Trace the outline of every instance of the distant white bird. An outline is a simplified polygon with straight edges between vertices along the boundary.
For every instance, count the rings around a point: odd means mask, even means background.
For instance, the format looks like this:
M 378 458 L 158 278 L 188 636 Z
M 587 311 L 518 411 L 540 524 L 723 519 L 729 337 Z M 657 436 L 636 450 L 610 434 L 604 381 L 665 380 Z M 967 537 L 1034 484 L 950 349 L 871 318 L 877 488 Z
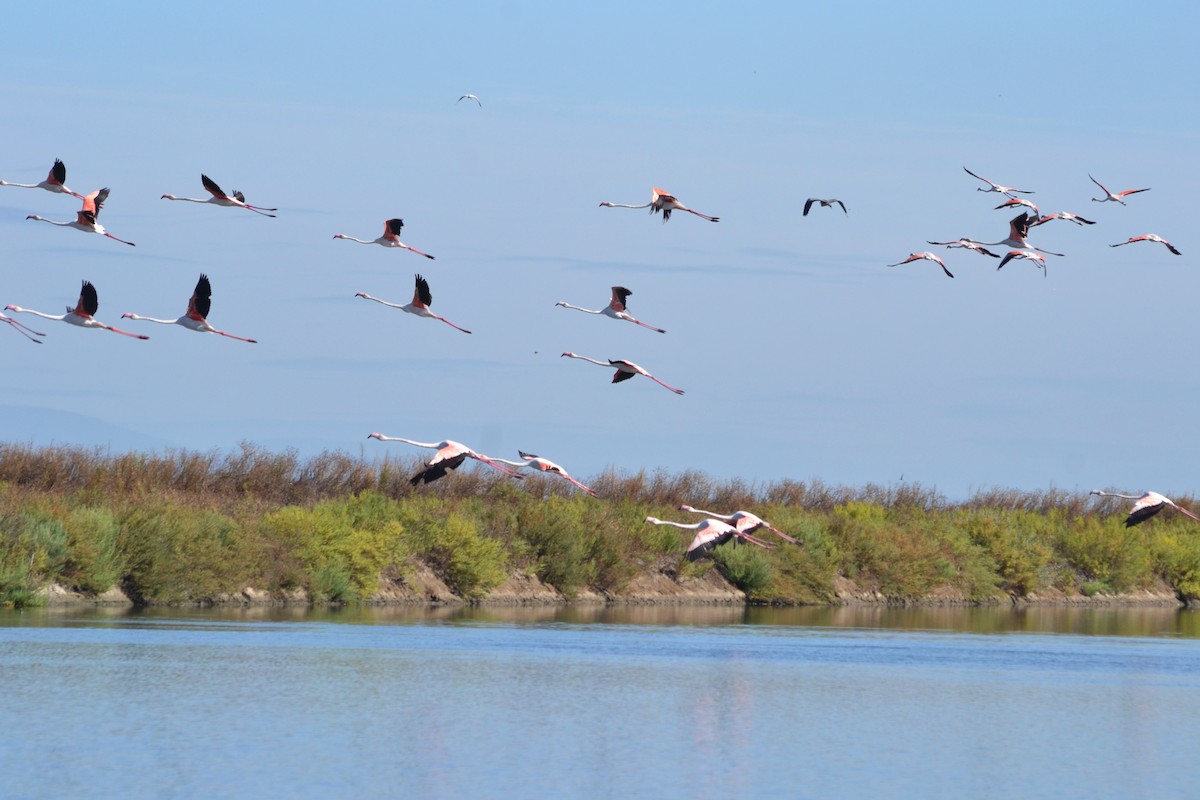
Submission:
M 1168 242 L 1159 236 L 1152 234 L 1147 234 L 1139 236 L 1131 237 L 1127 241 L 1110 245 L 1110 247 L 1117 247 L 1131 243 L 1142 241 L 1148 241 L 1160 243 L 1167 247 L 1170 252 L 1176 255 L 1181 255 L 1181 252 Z
M 1114 201 L 1126 205 L 1122 198 L 1131 194 L 1149 191 L 1149 188 L 1128 190 L 1114 193 L 1109 190 L 1102 184 L 1089 174 L 1089 178 L 1105 193 L 1105 197 L 1101 198 L 1091 198 L 1095 202 L 1103 202 Z
M 1038 206 L 1031 201 L 1025 198 L 1010 198 L 993 208 L 994 210 L 1014 208 L 1020 206 L 1031 208 L 1035 216 L 1040 214 Z
M 934 245 L 944 246 L 950 249 L 959 248 L 967 249 L 988 256 L 996 258 L 1001 258 L 998 254 L 994 253 L 979 245 L 967 239 L 961 239 L 950 242 L 943 242 L 927 241 L 927 243 Z
M 644 208 L 650 208 L 650 214 L 662 213 L 664 223 L 669 220 L 673 210 L 685 211 L 712 222 L 718 222 L 719 218 L 706 215 L 688 208 L 680 203 L 676 198 L 661 188 L 656 187 L 652 188 L 652 197 L 651 202 L 639 205 L 622 204 L 605 201 L 600 203 L 600 207 L 611 207 L 639 209 Z
M 482 106 L 481 102 L 476 95 L 468 93 L 460 97 L 456 103 L 460 102 L 465 99 L 474 100 L 481 108 Z
M 626 300 L 633 292 L 623 287 L 615 286 L 610 289 L 612 293 L 610 303 L 607 307 L 597 310 L 588 309 L 572 305 L 563 301 L 559 301 L 554 305 L 591 314 L 604 315 L 612 319 L 629 321 L 643 327 L 662 333 L 666 331 L 637 320 L 627 311 Z
M 8 305 L 4 310 L 23 313 L 30 313 L 47 319 L 61 321 L 78 326 L 88 328 L 104 329 L 137 339 L 148 340 L 148 336 L 131 333 L 97 321 L 93 317 L 99 307 L 98 296 L 96 289 L 89 281 L 83 280 L 78 302 L 74 308 L 67 306 L 65 315 L 53 315 L 42 312 L 13 305 Z
M 995 183 L 972 172 L 964 166 L 964 170 L 970 175 L 988 184 L 989 188 L 985 189 L 981 187 L 976 189 L 977 191 L 1002 193 L 1011 197 L 1014 193 L 1029 194 L 1034 192 L 1026 190 L 1021 190 L 1013 187 L 1003 186 Z
M 688 561 L 695 561 L 716 547 L 735 539 L 749 542 L 763 548 L 771 549 L 771 545 L 722 521 L 715 519 L 706 519 L 694 524 L 689 524 L 663 520 L 648 515 L 644 522 L 656 525 L 666 525 L 696 531 L 696 535 L 686 549 L 686 557 Z
M 66 169 L 64 164 L 60 159 L 56 159 L 48 174 L 46 179 L 36 184 L 19 184 L 0 180 L 0 186 L 9 186 L 21 188 L 40 188 L 51 192 L 68 194 L 82 200 L 83 196 L 65 187 Z
M 1031 261 L 1042 270 L 1045 278 L 1047 274 L 1045 257 L 1038 253 L 1032 252 L 1027 250 L 1013 249 L 1008 252 L 1003 258 L 997 268 L 999 270 L 1010 261 L 1016 259 L 1026 259 Z
M 1078 225 L 1092 225 L 1096 222 L 1084 218 L 1076 214 L 1069 212 L 1055 212 L 1055 213 L 1043 216 L 1031 223 L 1030 227 L 1038 226 L 1057 219 L 1067 220 Z
M 1107 497 L 1113 497 L 1125 499 L 1133 499 L 1137 501 L 1130 510 L 1125 523 L 1125 527 L 1131 527 L 1140 523 L 1157 514 L 1167 507 L 1173 508 L 1191 519 L 1200 521 L 1200 516 L 1176 504 L 1168 498 L 1154 491 L 1148 491 L 1140 496 L 1128 495 L 1107 492 L 1100 490 L 1092 490 L 1089 494 Z
M 250 343 L 257 343 L 256 340 L 234 335 L 214 328 L 207 320 L 211 305 L 211 284 L 206 275 L 202 273 L 189 300 L 186 314 L 176 319 L 157 319 L 126 312 L 121 317 L 136 320 L 149 321 L 162 324 L 176 324 L 189 330 L 204 333 L 211 333 Z
M 179 197 L 169 194 L 163 194 L 160 199 L 211 204 L 228 207 L 240 207 L 262 215 L 274 218 L 275 214 L 267 213 L 279 209 L 254 206 L 246 203 L 244 194 L 236 189 L 232 194 L 227 194 L 211 179 L 207 175 L 201 174 L 203 187 L 211 194 L 210 198 L 195 198 Z
M 635 363 L 625 360 L 618 359 L 616 360 L 610 359 L 606 362 L 597 360 L 570 352 L 564 352 L 562 356 L 586 361 L 599 366 L 616 368 L 616 372 L 612 379 L 612 383 L 617 383 L 631 378 L 635 375 L 643 375 L 676 394 L 683 395 L 684 390 L 673 387 L 659 379 Z
M 542 457 L 522 451 L 518 451 L 521 458 L 526 461 L 519 462 L 493 457 L 494 461 L 518 468 L 525 468 L 559 476 L 571 483 L 584 492 L 594 497 L 597 492 L 580 482 L 567 473 L 565 469 L 556 463 Z
M 413 300 L 408 304 L 402 305 L 388 302 L 365 293 L 359 291 L 355 296 L 374 301 L 392 308 L 397 308 L 411 314 L 441 321 L 460 331 L 470 334 L 471 331 L 460 327 L 446 319 L 431 312 L 429 308 L 432 302 L 432 295 L 427 281 L 418 273 L 415 277 L 415 286 Z
M 512 477 L 523 479 L 520 474 L 488 457 L 458 442 L 447 440 L 435 443 L 424 443 L 397 437 L 393 437 L 374 432 L 367 437 L 383 441 L 395 441 L 437 451 L 433 457 L 425 463 L 425 469 L 410 478 L 410 484 L 430 483 L 446 475 L 448 471 L 457 469 L 468 457 L 478 460 Z
M 739 510 L 728 515 L 724 515 L 695 508 L 687 504 L 679 506 L 679 510 L 694 513 L 703 514 L 709 517 L 734 524 L 737 529 L 745 533 L 752 533 L 761 529 L 767 529 L 793 544 L 801 544 L 798 540 L 784 533 L 756 515 L 749 512 Z
M 382 236 L 373 240 L 362 240 L 339 233 L 334 235 L 333 239 L 342 239 L 364 244 L 372 244 L 389 247 L 403 248 L 433 260 L 434 256 L 416 249 L 400 241 L 400 234 L 404 224 L 403 220 L 398 217 L 385 221 L 385 230 Z
M 948 269 L 940 257 L 930 252 L 913 253 L 902 261 L 895 264 L 889 264 L 886 266 L 893 267 L 898 266 L 920 260 L 929 260 L 939 265 L 948 277 L 953 278 L 954 276 Z
M 809 198 L 806 202 L 803 209 L 803 216 L 807 216 L 814 203 L 818 203 L 822 208 L 827 207 L 831 207 L 835 204 L 839 205 L 842 209 L 844 213 L 848 214 L 844 203 L 840 200 L 835 198 L 831 199 Z
M 110 192 L 107 187 L 90 193 L 83 198 L 83 207 L 77 214 L 76 220 L 64 222 L 46 219 L 38 215 L 28 215 L 26 219 L 41 221 L 61 227 L 71 227 L 86 233 L 94 233 L 134 247 L 133 242 L 123 240 L 107 232 L 105 228 L 97 222 L 98 215 Z

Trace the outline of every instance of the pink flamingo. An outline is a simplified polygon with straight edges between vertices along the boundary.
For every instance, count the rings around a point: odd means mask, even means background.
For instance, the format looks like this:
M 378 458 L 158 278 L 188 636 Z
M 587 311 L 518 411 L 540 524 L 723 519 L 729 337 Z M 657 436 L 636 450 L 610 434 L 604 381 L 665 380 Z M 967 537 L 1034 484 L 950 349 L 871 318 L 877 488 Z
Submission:
M 212 333 L 250 343 L 257 343 L 256 340 L 233 335 L 215 328 L 206 320 L 211 306 L 211 284 L 206 275 L 202 273 L 189 300 L 187 311 L 184 315 L 176 319 L 157 319 L 126 312 L 121 318 L 148 321 L 163 324 L 177 324 L 189 330 L 204 333 Z
M 1151 190 L 1149 188 L 1128 190 L 1120 192 L 1114 193 L 1089 174 L 1089 178 L 1105 193 L 1105 197 L 1101 198 L 1091 198 L 1095 202 L 1102 202 L 1115 201 L 1123 205 L 1127 205 L 1122 198 L 1132 194 Z
M 1040 214 L 1038 206 L 1031 201 L 1025 198 L 1010 198 L 993 208 L 994 210 L 1005 209 L 1009 209 L 1019 207 L 1024 207 L 1032 209 L 1034 215 Z
M 974 244 L 988 246 L 1006 246 L 1026 250 L 1033 250 L 1051 255 L 1061 256 L 1064 254 L 1056 253 L 1031 246 L 1027 240 L 1028 230 L 1038 218 L 1036 215 L 1023 213 L 1010 220 L 1010 230 L 1008 238 L 995 242 L 982 242 L 971 239 L 964 239 Z
M 403 248 L 430 259 L 434 259 L 433 255 L 428 254 L 401 242 L 399 237 L 404 224 L 403 220 L 399 218 L 386 220 L 384 234 L 375 240 L 362 240 L 339 233 L 334 235 L 333 239 L 342 239 L 364 244 L 373 244 L 382 246 Z
M 5 323 L 10 325 L 13 329 L 31 341 L 39 344 L 43 342 L 36 337 L 45 336 L 45 334 L 34 330 L 24 325 L 13 318 L 0 312 L 0 323 Z
M 715 519 L 731 523 L 740 531 L 746 533 L 752 533 L 761 529 L 767 529 L 793 544 L 801 544 L 798 540 L 784 533 L 756 515 L 749 512 L 739 510 L 728 515 L 724 515 L 695 508 L 687 504 L 679 506 L 679 510 L 694 513 L 703 514 Z
M 948 277 L 953 278 L 954 276 L 948 269 L 940 257 L 931 252 L 912 253 L 902 261 L 895 264 L 889 264 L 886 266 L 893 267 L 921 260 L 929 260 L 939 265 Z
M 218 185 L 206 175 L 202 174 L 201 178 L 204 187 L 212 196 L 208 198 L 195 198 L 179 197 L 169 194 L 163 194 L 160 199 L 212 204 L 228 207 L 240 207 L 262 215 L 274 218 L 276 214 L 266 213 L 279 209 L 253 206 L 245 202 L 244 194 L 236 189 L 231 195 L 224 193 Z
M 75 308 L 68 306 L 65 315 L 52 315 L 41 312 L 12 305 L 6 306 L 5 311 L 29 313 L 48 319 L 61 321 L 82 327 L 103 329 L 134 338 L 144 340 L 148 340 L 148 336 L 131 333 L 102 323 L 92 318 L 99 306 L 97 292 L 92 283 L 83 280 L 80 295 Z
M 610 359 L 606 362 L 597 360 L 570 352 L 564 352 L 561 357 L 568 357 L 583 360 L 604 367 L 616 367 L 616 372 L 613 377 L 612 383 L 617 383 L 631 378 L 635 375 L 642 375 L 647 377 L 678 395 L 684 395 L 684 390 L 669 385 L 656 377 L 638 365 L 626 360 L 616 359 Z
M 964 170 L 970 175 L 988 184 L 989 188 L 985 189 L 981 187 L 977 188 L 977 191 L 1002 193 L 1011 197 L 1013 193 L 1028 194 L 1035 193 L 1031 191 L 1017 189 L 1013 187 L 1003 186 L 995 183 L 972 172 L 964 166 Z
M 961 239 L 950 242 L 941 242 L 927 241 L 927 243 L 934 245 L 944 246 L 950 249 L 959 248 L 963 248 L 988 256 L 996 258 L 1001 258 L 998 254 L 994 253 L 979 245 L 967 239 Z
M 66 169 L 64 164 L 60 159 L 56 159 L 48 174 L 46 179 L 36 184 L 19 184 L 0 180 L 0 186 L 11 186 L 21 188 L 38 188 L 57 193 L 69 194 L 82 200 L 83 196 L 65 187 Z
M 43 221 L 56 226 L 71 227 L 84 232 L 97 234 L 134 247 L 134 243 L 120 239 L 109 233 L 97 221 L 98 215 L 110 192 L 109 188 L 103 188 L 92 192 L 83 198 L 83 207 L 77 214 L 76 221 L 62 222 L 46 219 L 37 215 L 28 215 L 26 219 Z
M 652 190 L 652 198 L 650 203 L 638 205 L 622 204 L 605 201 L 598 204 L 603 207 L 634 208 L 632 209 L 651 208 L 651 214 L 662 212 L 663 222 L 668 221 L 673 210 L 685 211 L 712 222 L 718 222 L 719 218 L 706 215 L 688 208 L 680 203 L 676 198 L 661 188 L 655 187 Z
M 525 468 L 559 476 L 571 483 L 584 492 L 594 497 L 597 495 L 595 491 L 577 480 L 567 473 L 565 469 L 556 463 L 542 457 L 519 450 L 519 455 L 524 461 L 519 462 L 498 458 L 492 458 L 497 462 L 518 468 Z
M 563 301 L 559 301 L 554 305 L 591 314 L 604 315 L 612 319 L 628 321 L 660 333 L 666 333 L 665 330 L 647 324 L 633 317 L 627 310 L 626 300 L 633 292 L 623 287 L 615 286 L 610 289 L 612 293 L 610 303 L 605 309 L 593 310 L 572 305 Z
M 425 463 L 425 469 L 410 478 L 410 484 L 430 483 L 446 475 L 448 471 L 457 469 L 468 457 L 478 460 L 512 477 L 523 479 L 520 474 L 488 457 L 475 451 L 463 444 L 450 440 L 433 443 L 424 443 L 398 437 L 393 437 L 374 432 L 367 437 L 383 441 L 395 441 L 437 451 L 433 457 Z
M 688 524 L 658 519 L 652 516 L 647 516 L 644 522 L 656 525 L 666 525 L 696 531 L 696 535 L 687 548 L 686 557 L 688 561 L 694 562 L 716 547 L 732 540 L 745 541 L 770 550 L 771 545 L 729 524 L 716 519 L 706 519 L 694 524 Z
M 1031 223 L 1030 227 L 1041 225 L 1053 220 L 1060 219 L 1073 222 L 1078 225 L 1092 225 L 1096 222 L 1084 218 L 1076 214 L 1069 212 L 1055 212 L 1055 213 L 1043 216 L 1039 219 Z
M 997 268 L 997 271 L 1010 261 L 1016 259 L 1027 259 L 1035 263 L 1035 266 L 1041 268 L 1045 276 L 1047 275 L 1045 257 L 1038 253 L 1031 252 L 1027 250 L 1013 249 L 1008 252 L 1001 261 Z
M 1170 252 L 1176 255 L 1181 255 L 1181 252 L 1168 242 L 1159 236 L 1154 234 L 1146 234 L 1144 235 L 1132 237 L 1124 242 L 1110 245 L 1110 247 L 1117 247 L 1136 242 L 1143 241 L 1148 241 L 1160 243 L 1167 247 Z
M 359 292 L 355 296 L 374 301 L 389 307 L 399 309 L 418 316 L 439 320 L 469 335 L 471 331 L 460 327 L 446 319 L 433 313 L 429 310 L 432 300 L 432 296 L 428 283 L 419 273 L 415 278 L 415 287 L 413 299 L 411 303 L 403 305 L 388 302 L 365 293 Z
M 1089 494 L 1098 496 L 1137 500 L 1132 507 L 1125 522 L 1125 527 L 1131 527 L 1140 523 L 1157 514 L 1167 507 L 1173 508 L 1191 519 L 1200 521 L 1200 516 L 1186 509 L 1179 506 L 1168 498 L 1154 491 L 1148 491 L 1139 496 L 1112 493 L 1099 490 L 1092 490 Z

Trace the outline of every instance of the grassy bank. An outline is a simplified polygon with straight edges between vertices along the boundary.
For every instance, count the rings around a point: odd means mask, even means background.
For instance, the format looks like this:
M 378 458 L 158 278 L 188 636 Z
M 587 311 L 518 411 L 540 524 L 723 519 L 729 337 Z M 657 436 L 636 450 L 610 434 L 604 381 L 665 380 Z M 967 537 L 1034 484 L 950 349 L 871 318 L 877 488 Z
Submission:
M 428 567 L 462 598 L 483 598 L 516 571 L 533 574 L 568 597 L 585 590 L 618 594 L 639 575 L 660 571 L 683 581 L 715 568 L 757 602 L 833 603 L 839 579 L 894 599 L 918 599 L 938 591 L 971 600 L 1058 590 L 1071 594 L 1123 593 L 1167 585 L 1183 599 L 1200 599 L 1200 524 L 1168 514 L 1132 529 L 1123 527 L 1125 503 L 1051 490 L 1039 493 L 989 490 L 958 504 L 920 486 L 846 488 L 786 480 L 761 486 L 714 480 L 700 473 L 603 474 L 590 480 L 599 498 L 572 493 L 565 482 L 534 475 L 520 483 L 500 475 L 462 470 L 432 485 L 414 489 L 408 482 L 418 460 L 395 459 L 372 464 L 335 452 L 305 460 L 247 445 L 232 453 L 110 454 L 96 450 L 0 445 L 0 604 L 35 603 L 38 588 L 54 582 L 84 593 L 98 593 L 116 585 L 138 604 L 192 603 L 252 587 L 280 596 L 302 591 L 316 602 L 360 602 Z M 681 556 L 692 532 L 643 524 L 646 515 L 683 520 L 676 507 L 682 502 L 716 510 L 751 509 L 804 543 L 800 548 L 783 542 L 770 552 L 751 547 L 719 547 L 712 559 L 689 565 Z

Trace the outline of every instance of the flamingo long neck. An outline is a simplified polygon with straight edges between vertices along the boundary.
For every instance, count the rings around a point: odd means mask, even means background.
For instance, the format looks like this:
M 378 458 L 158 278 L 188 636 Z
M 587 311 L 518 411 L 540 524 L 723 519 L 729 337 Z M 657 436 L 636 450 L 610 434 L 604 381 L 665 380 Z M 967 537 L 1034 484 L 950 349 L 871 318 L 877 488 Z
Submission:
M 213 203 L 215 198 L 197 198 L 179 197 L 167 194 L 160 199 L 166 199 L 176 201 L 181 201 L 199 203 Z
M 136 320 L 143 321 L 148 321 L 161 324 L 182 324 L 181 320 L 186 318 L 170 319 L 162 319 L 152 318 L 131 313 L 121 315 L 123 316 L 121 317 Z
M 707 516 L 725 521 L 731 521 L 734 519 L 734 515 L 725 515 L 719 514 L 709 511 L 699 509 L 689 506 L 680 509 L 688 512 L 702 514 Z
M 1139 499 L 1144 495 L 1128 495 L 1099 491 L 1094 492 L 1094 494 L 1104 497 L 1115 497 L 1117 498 L 1135 500 Z
M 681 523 L 667 520 L 663 520 L 651 517 L 647 517 L 645 521 L 652 524 L 659 525 L 667 525 L 679 528 L 693 530 L 697 530 L 704 525 L 704 521 L 692 524 Z
M 440 443 L 428 443 L 420 442 L 399 437 L 393 437 L 380 434 L 377 438 L 382 441 L 392 441 L 404 443 L 428 449 L 440 449 Z
M 365 293 L 360 293 L 356 296 L 379 303 L 392 308 L 396 308 L 406 310 L 408 310 L 408 306 L 389 302 L 375 297 Z
M 42 221 L 54 225 L 67 227 L 74 226 L 75 221 L 58 221 L 52 220 L 36 215 L 32 215 L 26 218 L 31 220 Z
M 638 209 L 647 208 L 651 207 L 652 203 L 647 203 L 639 205 L 616 203 L 607 203 L 606 206 L 609 207 L 625 208 Z
M 8 186 L 20 188 L 41 188 L 41 184 L 26 184 L 12 183 L 0 180 L 0 186 Z
M 601 361 L 593 359 L 592 358 L 576 354 L 572 354 L 570 357 L 586 361 L 593 364 L 607 368 L 614 366 L 614 365 L 606 361 Z
M 580 307 L 562 301 L 558 301 L 556 305 L 566 308 L 580 311 L 585 313 L 594 314 L 602 314 L 604 310 L 593 310 Z
M 36 310 L 23 308 L 13 306 L 8 309 L 16 312 L 27 313 L 51 320 L 64 321 L 67 315 L 53 315 L 42 312 Z
M 333 238 L 346 240 L 362 244 L 382 244 L 385 246 L 393 246 L 386 242 L 378 239 L 374 240 L 364 240 L 342 234 L 338 234 Z

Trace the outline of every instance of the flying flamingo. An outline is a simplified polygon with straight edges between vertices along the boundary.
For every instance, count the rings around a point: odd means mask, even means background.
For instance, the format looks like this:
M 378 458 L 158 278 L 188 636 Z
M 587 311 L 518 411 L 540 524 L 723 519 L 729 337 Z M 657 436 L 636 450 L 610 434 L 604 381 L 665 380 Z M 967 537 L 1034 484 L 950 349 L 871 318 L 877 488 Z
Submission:
M 389 307 L 398 308 L 406 312 L 423 317 L 439 320 L 469 335 L 471 331 L 460 327 L 444 318 L 433 313 L 428 309 L 432 302 L 432 297 L 428 283 L 421 275 L 417 274 L 415 278 L 415 288 L 412 303 L 402 305 L 391 303 L 362 292 L 356 293 L 355 297 L 360 297 L 377 302 Z
M 465 99 L 474 100 L 481 108 L 482 106 L 481 101 L 476 95 L 468 93 L 460 97 L 456 103 L 460 102 Z
M 519 450 L 519 456 L 526 461 L 519 462 L 498 458 L 492 458 L 497 462 L 518 468 L 524 468 L 560 476 L 584 492 L 594 497 L 596 496 L 596 492 L 571 476 L 559 465 L 547 459 Z
M 1092 225 L 1096 222 L 1084 218 L 1076 214 L 1069 212 L 1055 212 L 1055 213 L 1043 216 L 1039 219 L 1031 223 L 1030 227 L 1041 225 L 1053 220 L 1061 219 L 1073 222 L 1078 225 Z
M 723 515 L 695 508 L 687 504 L 679 506 L 679 510 L 694 513 L 703 514 L 718 520 L 733 523 L 737 530 L 746 533 L 752 533 L 761 529 L 767 529 L 793 544 L 801 544 L 798 540 L 784 533 L 752 513 L 739 510 L 729 515 Z
M 978 253 L 996 258 L 1000 258 L 1000 256 L 969 240 L 961 239 L 950 242 L 941 242 L 927 241 L 927 243 L 935 245 L 944 246 L 951 249 L 958 248 L 968 249 Z
M 822 208 L 827 207 L 831 207 L 835 204 L 839 205 L 845 214 L 849 214 L 848 213 L 844 204 L 841 200 L 835 198 L 831 199 L 809 198 L 806 202 L 803 211 L 803 216 L 807 216 L 814 203 L 819 203 Z
M 1035 215 L 1040 215 L 1039 207 L 1031 201 L 1025 198 L 1010 198 L 993 208 L 994 210 L 1014 208 L 1020 206 L 1030 208 Z
M 1008 252 L 1001 261 L 996 270 L 1001 269 L 1005 264 L 1014 259 L 1027 259 L 1035 263 L 1036 266 L 1042 269 L 1045 278 L 1047 274 L 1045 257 L 1038 253 L 1031 252 L 1027 250 L 1013 249 Z
M 1007 195 L 1011 197 L 1013 193 L 1028 194 L 1035 192 L 1025 190 L 1021 190 L 1013 187 L 1003 186 L 995 183 L 972 172 L 964 166 L 964 170 L 970 175 L 988 184 L 989 188 L 978 187 L 976 191 L 991 192 L 998 192 Z
M 928 260 L 938 264 L 949 278 L 955 277 L 947 268 L 941 258 L 933 253 L 927 251 L 919 253 L 912 253 L 904 260 L 895 264 L 890 264 L 886 266 L 893 267 L 898 266 L 920 260 Z
M 177 324 L 193 331 L 204 333 L 212 333 L 250 343 L 257 343 L 256 340 L 237 336 L 215 329 L 206 319 L 210 309 L 211 301 L 211 285 L 206 275 L 202 273 L 189 300 L 188 307 L 186 314 L 176 319 L 159 319 L 142 316 L 132 313 L 123 313 L 122 318 L 147 321 L 163 324 Z
M 1157 514 L 1167 507 L 1172 507 L 1189 518 L 1200 521 L 1200 516 L 1184 508 L 1179 506 L 1168 498 L 1154 491 L 1149 491 L 1139 496 L 1112 493 L 1099 490 L 1091 490 L 1090 495 L 1131 499 L 1138 501 L 1131 507 L 1124 527 L 1131 527 L 1140 523 Z
M 604 315 L 612 319 L 629 321 L 643 327 L 665 334 L 665 330 L 647 324 L 633 317 L 627 312 L 626 300 L 633 292 L 623 287 L 615 286 L 611 288 L 612 293 L 610 303 L 605 309 L 594 310 L 578 307 L 560 300 L 554 305 L 591 314 Z
M 982 242 L 971 239 L 962 240 L 978 245 L 987 246 L 997 246 L 1001 245 L 1024 250 L 1033 250 L 1051 255 L 1062 256 L 1063 254 L 1044 250 L 1030 245 L 1027 240 L 1028 230 L 1039 217 L 1023 212 L 1010 220 L 1010 230 L 1008 238 L 995 242 Z
M 1160 243 L 1167 247 L 1172 254 L 1181 255 L 1181 252 L 1168 242 L 1162 238 L 1154 234 L 1146 234 L 1140 236 L 1130 237 L 1127 241 L 1110 245 L 1110 247 L 1117 247 L 1140 241 L 1148 241 Z
M 425 463 L 425 469 L 410 478 L 410 484 L 430 483 L 446 475 L 448 471 L 457 469 L 469 457 L 489 465 L 512 477 L 522 480 L 523 476 L 506 466 L 460 443 L 450 440 L 433 443 L 424 443 L 398 437 L 393 437 L 374 432 L 367 437 L 384 441 L 396 441 L 437 451 L 433 457 Z
M 179 197 L 169 194 L 163 194 L 160 199 L 212 204 L 229 207 L 241 207 L 262 215 L 274 218 L 275 214 L 266 213 L 279 209 L 253 206 L 245 202 L 244 194 L 236 189 L 231 196 L 223 192 L 219 186 L 206 175 L 202 174 L 201 178 L 204 187 L 212 196 L 208 198 L 195 198 Z
M 134 243 L 120 239 L 107 232 L 97 221 L 99 213 L 110 192 L 109 188 L 103 188 L 92 192 L 83 198 L 83 207 L 77 214 L 77 220 L 68 222 L 62 222 L 46 219 L 37 215 L 28 215 L 26 219 L 30 219 L 47 222 L 53 225 L 74 228 L 87 233 L 95 233 L 134 247 Z
M 676 198 L 662 189 L 655 187 L 652 190 L 652 198 L 650 203 L 639 205 L 622 204 L 605 201 L 598 204 L 603 207 L 634 208 L 632 209 L 651 208 L 651 214 L 662 212 L 664 224 L 669 219 L 673 210 L 679 210 L 688 212 L 712 222 L 718 222 L 719 218 L 706 215 L 683 206 Z
M 1089 178 L 1105 193 L 1105 197 L 1101 198 L 1091 198 L 1095 202 L 1104 202 L 1113 201 L 1121 203 L 1123 205 L 1127 205 L 1122 198 L 1128 195 L 1151 190 L 1149 188 L 1128 190 L 1114 193 L 1109 190 L 1102 184 L 1089 174 Z
M 21 188 L 40 188 L 51 192 L 71 195 L 82 200 L 83 196 L 65 187 L 66 169 L 64 164 L 60 159 L 56 159 L 45 180 L 36 184 L 19 184 L 0 180 L 0 186 L 11 186 Z
M 568 357 L 583 360 L 604 367 L 615 367 L 616 371 L 611 382 L 616 383 L 629 379 L 635 375 L 642 375 L 647 377 L 678 395 L 684 395 L 684 390 L 673 387 L 654 376 L 638 365 L 626 360 L 615 360 L 611 359 L 606 362 L 600 361 L 570 352 L 564 352 L 561 357 Z
M 399 237 L 404 224 L 403 220 L 398 218 L 386 220 L 384 234 L 379 238 L 372 240 L 362 240 L 339 233 L 334 235 L 333 239 L 343 239 L 363 244 L 374 244 L 386 247 L 397 247 L 409 250 L 430 259 L 434 259 L 434 256 L 427 254 L 401 242 Z
M 0 323 L 6 323 L 13 327 L 13 329 L 20 333 L 31 341 L 39 344 L 43 342 L 35 337 L 45 336 L 45 334 L 31 329 L 14 319 L 0 312 Z
M 714 519 L 706 519 L 694 524 L 689 524 L 663 520 L 648 515 L 644 522 L 656 525 L 668 525 L 684 529 L 695 530 L 696 534 L 686 551 L 686 557 L 688 561 L 694 562 L 716 547 L 732 540 L 740 540 L 749 542 L 764 548 L 771 549 L 771 545 L 722 521 Z
M 26 309 L 13 305 L 7 305 L 5 311 L 30 313 L 47 319 L 63 321 L 67 323 L 87 328 L 95 328 L 104 329 L 127 336 L 147 341 L 148 336 L 131 333 L 102 323 L 92 318 L 99 306 L 98 297 L 95 287 L 90 282 L 83 280 L 79 298 L 73 310 L 69 305 L 65 314 L 61 315 L 52 315 L 30 309 Z

